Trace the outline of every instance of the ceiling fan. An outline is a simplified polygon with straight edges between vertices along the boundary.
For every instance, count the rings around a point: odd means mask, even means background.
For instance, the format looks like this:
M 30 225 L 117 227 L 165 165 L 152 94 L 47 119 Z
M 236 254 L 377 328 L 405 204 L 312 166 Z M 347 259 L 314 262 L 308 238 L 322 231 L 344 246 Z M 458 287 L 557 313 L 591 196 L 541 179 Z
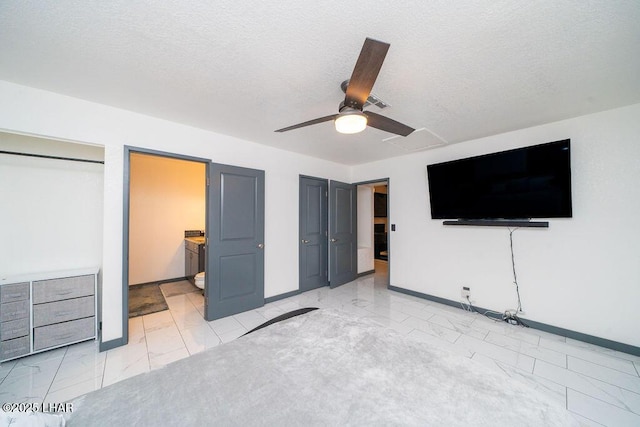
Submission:
M 345 92 L 345 100 L 339 104 L 339 113 L 311 120 L 277 130 L 274 132 L 284 132 L 324 122 L 333 120 L 337 131 L 348 134 L 360 132 L 369 126 L 388 132 L 403 136 L 407 136 L 412 133 L 414 129 L 392 119 L 370 111 L 363 111 L 363 107 L 367 100 L 381 68 L 390 44 L 366 38 Z

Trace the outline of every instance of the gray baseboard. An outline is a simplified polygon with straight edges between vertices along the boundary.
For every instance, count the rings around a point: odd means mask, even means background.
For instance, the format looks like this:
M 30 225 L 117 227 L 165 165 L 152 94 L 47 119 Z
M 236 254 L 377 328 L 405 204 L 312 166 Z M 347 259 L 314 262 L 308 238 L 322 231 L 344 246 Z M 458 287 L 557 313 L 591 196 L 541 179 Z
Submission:
M 179 278 L 165 279 L 156 281 L 141 283 L 130 285 L 128 286 L 134 286 L 152 284 L 160 284 L 176 282 L 186 280 L 190 280 L 186 277 L 177 277 Z
M 373 274 L 375 273 L 375 269 L 374 269 L 360 273 L 358 273 L 357 277 L 360 277 L 368 275 Z
M 532 328 L 588 343 L 633 355 L 640 356 L 640 347 L 635 346 L 603 338 L 566 329 L 524 318 L 521 318 L 526 325 Z M 460 302 L 439 297 L 389 285 L 388 289 L 450 306 L 462 309 Z M 501 319 L 501 315 L 495 312 L 489 312 L 487 315 L 494 318 Z M 477 311 L 482 313 L 490 310 L 479 307 L 474 307 Z
M 113 340 L 107 341 L 106 342 L 100 341 L 99 346 L 99 350 L 100 352 L 107 351 L 111 349 L 126 345 L 127 343 L 125 339 L 121 337 Z
M 267 304 L 273 302 L 293 296 L 294 296 L 301 293 L 300 290 L 296 290 L 289 292 L 270 297 L 266 298 L 265 297 L 264 303 Z

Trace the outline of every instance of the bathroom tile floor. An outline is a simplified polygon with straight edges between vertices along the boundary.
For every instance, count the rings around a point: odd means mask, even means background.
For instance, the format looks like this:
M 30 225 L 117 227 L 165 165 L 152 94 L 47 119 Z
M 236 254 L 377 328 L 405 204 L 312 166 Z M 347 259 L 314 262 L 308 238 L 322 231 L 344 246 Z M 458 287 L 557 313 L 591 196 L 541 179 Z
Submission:
M 129 319 L 129 345 L 99 353 L 96 342 L 86 342 L 3 363 L 0 367 L 0 402 L 62 402 L 135 375 L 159 368 L 171 362 L 233 340 L 254 327 L 280 314 L 302 307 L 334 308 L 374 320 L 405 335 L 451 351 L 506 374 L 514 381 L 523 381 L 546 393 L 572 412 L 584 426 L 640 426 L 640 357 L 615 351 L 536 330 L 494 321 L 481 315 L 388 290 L 386 271 L 366 276 L 335 289 L 321 288 L 268 304 L 260 308 L 210 322 L 203 319 L 203 296 L 198 292 L 167 297 L 169 310 Z

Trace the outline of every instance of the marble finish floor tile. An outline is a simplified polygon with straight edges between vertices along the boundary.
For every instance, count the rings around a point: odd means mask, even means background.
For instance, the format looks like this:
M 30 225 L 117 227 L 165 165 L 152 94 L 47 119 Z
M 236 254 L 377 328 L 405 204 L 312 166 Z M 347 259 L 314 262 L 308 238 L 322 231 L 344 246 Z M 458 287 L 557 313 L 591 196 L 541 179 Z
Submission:
M 527 384 L 533 388 L 542 392 L 562 406 L 566 406 L 566 387 L 543 378 L 526 372 L 512 366 L 507 365 L 490 358 L 479 353 L 475 353 L 471 359 L 485 366 L 498 372 L 502 372 L 511 378 Z
M 568 368 L 573 371 L 611 384 L 630 391 L 636 393 L 640 394 L 640 377 L 624 373 L 617 370 L 580 359 L 573 356 L 568 356 Z
M 278 316 L 285 313 L 286 312 L 272 303 L 270 303 L 262 307 L 255 310 L 256 311 L 262 315 L 265 319 L 269 320 Z
M 145 339 L 140 343 L 130 344 L 107 351 L 105 363 L 105 369 L 103 379 L 103 387 L 138 374 L 150 371 L 149 362 L 149 356 Z
M 584 342 L 569 338 L 566 338 L 566 343 L 575 347 L 581 348 L 599 353 L 612 357 L 620 359 L 628 360 L 640 364 L 640 356 L 638 356 L 606 348 L 598 346 L 594 344 Z
M 197 311 L 196 307 L 188 296 L 188 294 L 181 294 L 165 298 L 166 303 L 169 307 L 170 312 L 174 314 L 177 313 L 183 313 L 193 311 Z
M 193 310 L 184 312 L 177 312 L 173 313 L 173 318 L 175 323 L 179 330 L 189 329 L 190 328 L 203 325 L 207 323 L 202 314 L 195 309 L 194 306 Z
M 485 339 L 489 333 L 489 330 L 481 327 L 473 322 L 462 322 L 440 314 L 436 314 L 427 320 L 430 322 L 439 325 L 465 335 L 469 335 L 481 340 Z
M 170 310 L 166 310 L 142 316 L 144 328 L 145 333 L 173 326 L 175 322 Z
M 513 337 L 513 335 L 502 335 L 492 331 L 486 336 L 485 341 L 532 357 L 541 360 L 557 365 L 564 368 L 567 366 L 567 356 L 564 354 L 532 344 L 529 342 L 525 342 Z
M 188 299 L 189 299 L 197 310 L 203 312 L 204 310 L 204 296 L 200 293 L 188 293 L 190 294 L 186 294 Z
M 63 359 L 66 348 L 53 350 L 50 354 L 43 353 L 20 359 L 19 358 L 13 368 L 0 384 L 0 401 L 5 402 L 25 403 L 30 402 L 42 402 L 52 383 Z
M 490 318 L 476 313 L 475 316 L 474 324 L 478 326 L 483 325 L 481 326 L 495 333 L 523 341 L 533 345 L 539 345 L 541 336 L 537 332 L 543 333 L 545 332 L 532 330 L 529 328 L 525 328 L 508 324 L 506 322 Z M 564 341 L 564 337 L 560 337 L 560 338 Z
M 633 362 L 627 359 L 612 356 L 604 352 L 589 349 L 569 343 L 556 341 L 545 338 L 540 338 L 540 346 L 547 348 L 600 365 L 607 367 L 632 375 L 638 375 Z
M 620 388 L 613 385 L 567 369 L 561 368 L 543 361 L 537 360 L 535 364 L 534 375 L 544 378 L 591 397 L 629 411 L 637 404 L 634 394 L 630 392 L 626 393 Z
M 250 330 L 266 322 L 267 320 L 261 313 L 255 310 L 249 310 L 251 311 L 244 312 L 233 316 L 233 318 L 237 320 L 245 329 Z
M 140 341 L 144 341 L 145 332 L 144 327 L 142 316 L 134 318 L 130 318 L 128 323 L 129 327 L 128 333 L 129 343 L 139 343 Z
M 95 341 L 77 344 L 0 364 L 0 400 L 12 402 L 43 402 L 60 403 L 124 379 L 162 367 L 169 363 L 236 339 L 251 329 L 275 317 L 295 309 L 305 307 L 332 308 L 372 320 L 413 340 L 417 340 L 470 359 L 505 375 L 506 387 L 511 380 L 523 382 L 541 391 L 573 413 L 583 426 L 611 426 L 640 425 L 640 357 L 604 348 L 529 328 L 512 325 L 472 312 L 388 290 L 386 273 L 377 273 L 333 289 L 324 287 L 275 301 L 253 310 L 209 322 L 204 320 L 204 296 L 198 292 L 167 297 L 169 310 L 129 319 L 129 344 L 101 353 Z
M 232 316 L 227 317 L 211 321 L 210 320 L 209 324 L 215 333 L 219 335 L 236 330 L 245 329 L 241 323 Z
M 433 311 L 429 311 L 425 306 L 420 306 L 409 304 L 402 303 L 400 304 L 392 304 L 393 309 L 400 312 L 408 315 L 408 316 L 427 321 L 431 319 L 435 315 Z
M 157 369 L 161 368 L 170 363 L 187 357 L 190 355 L 185 345 L 182 347 L 171 351 L 155 354 L 149 353 L 149 365 L 151 370 Z
M 473 356 L 473 352 L 461 346 L 455 345 L 437 336 L 428 333 L 418 329 L 415 329 L 407 334 L 408 337 L 434 346 L 435 347 L 445 350 L 451 353 L 455 353 L 464 357 L 470 358 Z
M 94 378 L 81 382 L 77 382 L 70 386 L 56 390 L 49 390 L 44 400 L 47 403 L 60 403 L 68 401 L 83 395 L 92 391 L 100 389 L 102 386 L 102 376 Z
M 437 337 L 449 342 L 452 343 L 456 342 L 461 336 L 461 333 L 458 332 L 428 321 L 413 317 L 410 317 L 401 323 L 405 324 L 415 329 Z
M 249 331 L 243 327 L 241 327 L 241 328 L 229 331 L 219 334 L 218 335 L 222 343 L 226 343 L 234 340 L 245 334 L 245 333 Z
M 149 359 L 158 357 L 164 354 L 176 351 L 182 349 L 187 349 L 178 328 L 175 324 L 170 327 L 164 328 L 160 330 L 154 330 L 147 333 L 146 336 L 147 350 L 149 355 Z
M 607 426 L 623 426 L 636 427 L 640 425 L 640 415 L 627 411 L 577 391 L 570 389 L 567 392 L 567 407 L 569 411 L 576 413 L 588 419 Z
M 89 357 L 85 360 L 79 358 L 65 359 L 59 368 L 50 387 L 49 392 L 55 391 L 72 386 L 79 383 L 91 380 L 99 379 L 98 384 L 101 384 L 102 377 L 104 373 L 105 362 L 106 358 L 106 353 L 96 353 L 96 357 Z
M 397 311 L 393 309 L 388 305 L 383 305 L 375 303 L 366 307 L 365 310 L 369 311 L 378 315 L 386 317 L 394 321 L 398 322 L 402 322 L 411 316 L 403 312 Z
M 16 364 L 17 363 L 16 359 L 11 361 L 3 362 L 0 366 L 0 385 L 4 379 L 11 371 Z
M 217 334 L 212 330 L 208 324 L 205 324 L 181 330 L 180 331 L 183 340 L 189 353 L 192 355 L 205 350 L 219 345 L 221 341 Z
M 459 345 L 472 352 L 481 354 L 497 361 L 520 369 L 532 374 L 534 366 L 535 360 L 533 357 L 508 349 L 504 348 L 486 341 L 480 340 L 470 336 L 462 335 L 459 340 L 456 341 L 456 345 Z

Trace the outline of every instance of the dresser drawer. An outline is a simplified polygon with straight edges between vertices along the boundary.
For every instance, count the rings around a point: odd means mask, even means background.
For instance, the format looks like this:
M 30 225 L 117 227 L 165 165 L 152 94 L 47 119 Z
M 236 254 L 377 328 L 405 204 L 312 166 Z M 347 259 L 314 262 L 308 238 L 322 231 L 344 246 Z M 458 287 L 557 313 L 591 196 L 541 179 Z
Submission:
M 29 304 L 30 306 L 28 299 L 23 301 L 19 301 L 1 304 L 0 311 L 0 322 L 10 321 L 23 318 L 29 318 Z
M 0 323 L 0 340 L 4 341 L 12 339 L 29 335 L 29 318 L 25 318 L 21 319 L 15 320 Z
M 34 351 L 41 350 L 47 348 L 70 343 L 91 338 L 95 336 L 95 317 L 81 319 L 34 328 Z
M 4 360 L 13 358 L 28 354 L 30 351 L 30 344 L 29 335 L 24 337 L 18 338 L 6 341 L 0 341 L 0 360 Z
M 85 296 L 94 295 L 95 279 L 95 275 L 86 275 L 84 276 L 79 276 L 33 282 L 33 303 L 37 304 Z
M 84 297 L 41 304 L 37 304 L 33 306 L 33 317 L 34 327 L 44 326 L 55 323 L 64 322 L 71 320 L 93 316 L 95 315 L 95 301 L 94 296 Z
M 11 284 L 0 286 L 0 303 L 5 303 L 24 300 L 29 300 L 29 281 L 24 283 Z

